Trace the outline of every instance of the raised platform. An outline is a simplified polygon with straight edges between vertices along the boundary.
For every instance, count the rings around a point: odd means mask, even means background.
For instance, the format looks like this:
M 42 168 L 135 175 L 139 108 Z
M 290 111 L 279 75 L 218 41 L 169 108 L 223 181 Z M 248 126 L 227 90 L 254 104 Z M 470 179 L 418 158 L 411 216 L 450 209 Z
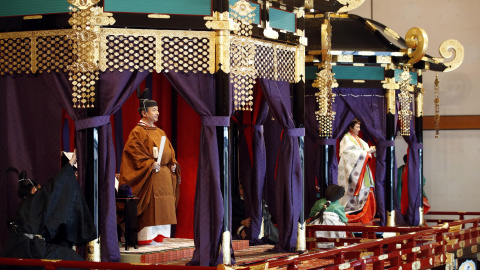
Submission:
M 120 247 L 121 258 L 120 262 L 129 263 L 141 263 L 164 264 L 168 262 L 183 260 L 187 262 L 192 258 L 194 250 L 194 243 L 193 239 L 171 238 L 165 238 L 161 246 L 148 245 L 144 246 L 139 246 L 138 249 L 131 247 L 126 251 L 124 247 Z M 233 241 L 232 244 L 234 251 L 246 249 L 250 246 L 248 240 L 239 240 L 237 241 Z

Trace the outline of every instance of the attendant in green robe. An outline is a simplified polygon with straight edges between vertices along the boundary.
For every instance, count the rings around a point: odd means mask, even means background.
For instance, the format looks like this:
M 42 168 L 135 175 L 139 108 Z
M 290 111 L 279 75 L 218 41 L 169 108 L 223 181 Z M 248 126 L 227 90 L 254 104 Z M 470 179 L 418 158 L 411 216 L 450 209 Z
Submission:
M 345 226 L 348 221 L 345 212 L 345 208 L 340 204 L 339 199 L 343 197 L 345 193 L 345 190 L 343 186 L 331 185 L 326 188 L 325 194 L 325 198 L 318 200 L 312 208 L 310 212 L 309 219 L 307 220 L 307 224 L 312 225 L 334 225 Z M 347 234 L 343 231 L 316 231 L 316 237 L 335 238 L 345 238 Z

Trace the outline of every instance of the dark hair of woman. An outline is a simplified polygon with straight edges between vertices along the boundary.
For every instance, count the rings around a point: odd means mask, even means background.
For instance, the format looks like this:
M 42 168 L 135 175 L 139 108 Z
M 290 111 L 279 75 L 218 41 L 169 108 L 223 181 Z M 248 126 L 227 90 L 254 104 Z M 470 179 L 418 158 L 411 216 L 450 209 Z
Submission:
M 18 184 L 17 195 L 22 199 L 32 194 L 32 188 L 37 187 L 38 185 L 38 183 L 32 180 L 28 179 L 23 179 L 18 182 Z
M 339 139 L 341 140 L 345 134 L 347 134 L 350 130 L 354 128 L 356 124 L 357 124 L 361 125 L 361 121 L 360 121 L 356 118 L 354 118 L 349 124 L 346 130 L 343 134 L 343 136 Z
M 344 196 L 345 192 L 345 187 L 333 184 L 327 187 L 325 191 L 325 197 L 327 201 L 320 210 L 314 217 L 312 220 L 319 219 L 319 224 L 323 224 L 323 214 L 332 202 L 334 202 L 340 199 Z
M 349 130 L 354 128 L 356 124 L 360 124 L 359 125 L 362 123 L 356 118 L 354 118 L 351 122 L 348 127 L 348 131 Z

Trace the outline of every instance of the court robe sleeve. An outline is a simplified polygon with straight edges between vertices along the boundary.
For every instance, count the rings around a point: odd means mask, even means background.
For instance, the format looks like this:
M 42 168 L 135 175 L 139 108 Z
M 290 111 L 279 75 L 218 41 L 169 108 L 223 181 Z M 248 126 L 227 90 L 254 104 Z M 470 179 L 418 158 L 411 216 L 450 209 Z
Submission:
M 20 222 L 22 232 L 42 235 L 47 242 L 54 240 L 54 242 L 60 242 L 67 241 L 72 244 L 82 244 L 90 241 L 96 238 L 96 231 L 93 220 L 74 173 L 73 167 L 67 163 L 53 179 L 37 191 L 35 195 L 25 198 L 16 214 L 16 220 Z
M 151 149 L 154 145 L 152 141 L 142 127 L 136 126 L 130 133 L 129 137 L 123 151 L 120 172 L 119 185 L 126 184 L 132 187 L 133 194 L 140 198 L 137 209 L 137 215 L 141 215 L 150 203 L 151 196 L 146 195 L 150 194 L 152 167 L 156 160 L 153 156 L 153 152 Z

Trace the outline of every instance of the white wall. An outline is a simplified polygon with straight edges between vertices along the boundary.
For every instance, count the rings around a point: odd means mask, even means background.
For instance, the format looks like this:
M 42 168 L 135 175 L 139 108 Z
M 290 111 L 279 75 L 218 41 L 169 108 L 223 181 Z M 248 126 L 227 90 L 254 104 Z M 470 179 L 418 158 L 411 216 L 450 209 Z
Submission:
M 440 114 L 445 115 L 480 115 L 480 91 L 476 85 L 480 78 L 480 17 L 478 13 L 480 9 L 480 0 L 406 0 L 402 1 L 394 0 L 366 0 L 361 7 L 350 13 L 355 14 L 381 22 L 404 37 L 410 27 L 419 27 L 425 30 L 429 39 L 427 54 L 436 57 L 440 57 L 438 49 L 443 40 L 456 39 L 461 42 L 465 50 L 465 58 L 463 63 L 458 69 L 448 73 L 439 73 L 440 85 Z M 480 196 L 478 192 L 480 188 L 480 130 L 440 130 L 440 138 L 434 139 L 435 131 L 424 131 L 424 174 L 427 180 L 425 189 L 433 210 L 440 211 L 480 211 Z M 425 96 L 424 105 L 424 115 L 429 116 L 434 115 L 433 92 L 434 72 L 425 72 L 424 77 Z M 403 162 L 402 157 L 406 150 L 406 144 L 399 143 L 396 148 L 397 160 L 400 166 Z

